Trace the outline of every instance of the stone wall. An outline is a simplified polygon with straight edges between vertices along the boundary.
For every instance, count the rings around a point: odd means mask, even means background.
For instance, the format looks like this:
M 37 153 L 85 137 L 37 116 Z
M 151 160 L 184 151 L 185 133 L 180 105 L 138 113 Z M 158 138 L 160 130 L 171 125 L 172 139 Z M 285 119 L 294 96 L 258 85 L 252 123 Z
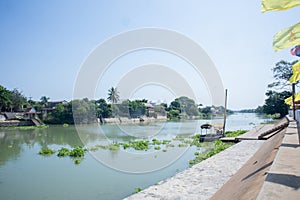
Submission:
M 35 124 L 30 120 L 26 120 L 22 121 L 16 120 L 8 120 L 6 121 L 0 121 L 0 127 L 5 127 L 20 126 L 32 126 Z

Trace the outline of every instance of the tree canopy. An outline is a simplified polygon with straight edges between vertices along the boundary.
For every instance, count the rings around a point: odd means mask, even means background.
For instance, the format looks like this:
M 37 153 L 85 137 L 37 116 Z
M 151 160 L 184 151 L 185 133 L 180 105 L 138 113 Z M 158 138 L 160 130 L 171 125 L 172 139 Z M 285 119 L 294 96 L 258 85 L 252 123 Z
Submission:
M 193 100 L 187 97 L 183 96 L 178 98 L 177 98 L 173 101 L 170 104 L 170 105 L 167 110 L 169 111 L 169 113 L 168 117 L 171 118 L 176 118 L 180 117 L 180 115 L 184 116 L 185 115 L 188 117 L 199 116 L 199 111 L 197 106 Z
M 277 62 L 273 68 L 272 67 L 273 75 L 275 81 L 268 85 L 269 88 L 277 89 L 282 90 L 290 90 L 290 88 L 287 88 L 290 86 L 289 82 L 289 78 L 291 77 L 293 73 L 292 70 L 292 66 L 298 61 L 289 62 L 282 60 L 278 62 Z
M 264 113 L 274 115 L 274 114 L 278 114 L 280 115 L 279 117 L 281 118 L 288 114 L 288 112 L 289 106 L 285 104 L 284 99 L 285 99 L 292 95 L 291 92 L 287 91 L 280 92 L 272 91 L 267 91 L 266 95 L 267 97 L 267 98 L 263 107 L 263 109 Z

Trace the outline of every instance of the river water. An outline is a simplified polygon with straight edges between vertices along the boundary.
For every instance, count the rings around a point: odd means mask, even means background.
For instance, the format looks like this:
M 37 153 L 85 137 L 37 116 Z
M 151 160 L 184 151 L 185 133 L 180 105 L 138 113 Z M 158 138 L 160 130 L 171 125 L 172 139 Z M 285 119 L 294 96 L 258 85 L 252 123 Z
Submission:
M 171 176 L 189 167 L 189 160 L 194 159 L 194 152 L 204 150 L 204 148 L 196 149 L 196 147 L 175 147 L 157 151 L 151 148 L 147 151 L 135 151 L 131 149 L 118 151 L 100 150 L 86 154 L 83 161 L 78 165 L 74 165 L 74 160 L 68 157 L 60 158 L 55 154 L 50 156 L 42 156 L 37 153 L 42 149 L 46 147 L 57 150 L 63 147 L 72 148 L 79 145 L 83 145 L 90 148 L 98 144 L 108 144 L 112 142 L 127 142 L 135 138 L 153 138 L 170 140 L 177 135 L 191 135 L 200 132 L 199 126 L 210 121 L 206 120 L 192 120 L 194 121 L 177 122 L 155 123 L 144 125 L 125 125 L 81 126 L 77 127 L 73 126 L 66 127 L 58 126 L 51 126 L 45 129 L 26 130 L 0 129 L 0 199 L 6 200 L 17 199 L 28 199 L 32 200 L 51 199 L 87 199 L 91 200 L 102 199 L 121 199 L 133 193 L 136 188 L 145 188 Z M 259 124 L 268 120 L 251 113 L 244 114 L 238 113 L 229 116 L 226 125 L 226 130 L 248 130 Z

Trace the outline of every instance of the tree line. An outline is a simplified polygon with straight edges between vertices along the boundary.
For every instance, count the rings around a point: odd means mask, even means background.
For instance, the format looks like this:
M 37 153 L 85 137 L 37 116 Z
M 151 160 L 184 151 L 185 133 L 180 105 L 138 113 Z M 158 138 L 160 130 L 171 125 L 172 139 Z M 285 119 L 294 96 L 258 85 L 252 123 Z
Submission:
M 107 99 L 101 98 L 97 100 L 90 100 L 86 98 L 79 100 L 74 100 L 58 104 L 51 111 L 47 108 L 50 97 L 42 96 L 39 101 L 28 100 L 18 89 L 8 90 L 4 87 L 0 85 L 0 111 L 5 112 L 21 112 L 27 107 L 33 107 L 37 112 L 47 114 L 43 116 L 44 122 L 50 124 L 60 124 L 64 123 L 73 124 L 74 122 L 83 123 L 94 123 L 96 118 L 102 119 L 105 118 L 124 117 L 131 118 L 137 118 L 145 116 L 150 117 L 165 116 L 169 119 L 184 119 L 196 117 L 197 118 L 209 118 L 213 113 L 218 114 L 222 114 L 224 108 L 211 107 L 200 108 L 195 102 L 195 101 L 187 97 L 179 97 L 174 100 L 168 105 L 164 103 L 157 105 L 149 104 L 147 99 L 135 100 L 124 100 L 120 102 L 118 89 L 113 87 L 108 90 L 108 95 Z

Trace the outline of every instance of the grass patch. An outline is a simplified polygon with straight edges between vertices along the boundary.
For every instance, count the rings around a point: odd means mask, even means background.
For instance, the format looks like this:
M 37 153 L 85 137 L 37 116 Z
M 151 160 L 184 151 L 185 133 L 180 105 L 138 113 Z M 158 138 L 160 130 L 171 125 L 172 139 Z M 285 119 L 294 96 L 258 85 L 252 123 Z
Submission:
M 236 131 L 227 131 L 225 135 L 227 136 L 225 137 L 236 137 L 241 135 L 247 132 L 247 130 L 238 130 Z

